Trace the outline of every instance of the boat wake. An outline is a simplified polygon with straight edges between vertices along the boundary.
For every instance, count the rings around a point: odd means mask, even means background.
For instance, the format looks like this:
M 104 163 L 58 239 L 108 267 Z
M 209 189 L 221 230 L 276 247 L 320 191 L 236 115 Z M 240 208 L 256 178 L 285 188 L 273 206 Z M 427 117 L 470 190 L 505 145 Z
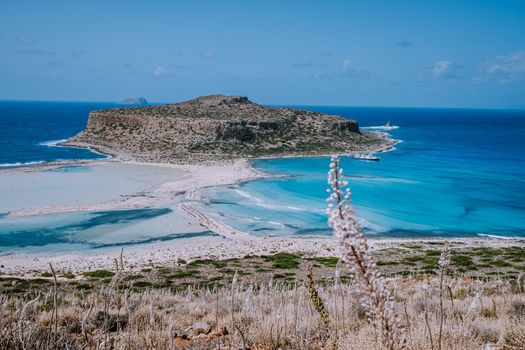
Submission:
M 389 131 L 399 129 L 399 126 L 388 126 L 385 125 L 381 126 L 376 126 L 360 127 L 360 129 L 365 130 L 384 131 Z
M 66 139 L 61 139 L 59 140 L 53 140 L 41 142 L 40 141 L 39 145 L 49 147 L 64 147 L 66 146 L 61 146 L 60 143 L 65 142 L 68 140 Z

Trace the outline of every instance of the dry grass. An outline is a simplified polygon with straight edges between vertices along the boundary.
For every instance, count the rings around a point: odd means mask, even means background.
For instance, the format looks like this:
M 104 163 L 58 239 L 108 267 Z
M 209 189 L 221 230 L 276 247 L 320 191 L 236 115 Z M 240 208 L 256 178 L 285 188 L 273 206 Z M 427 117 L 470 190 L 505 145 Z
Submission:
M 0 296 L 0 349 L 7 349 L 214 349 L 222 347 L 229 349 L 323 349 L 326 345 L 326 320 L 322 320 L 311 301 L 308 283 L 301 281 L 292 286 L 288 283 L 244 284 L 241 278 L 228 286 L 215 289 L 172 291 L 168 289 L 149 289 L 139 293 L 122 288 L 117 296 L 116 285 L 87 293 L 58 290 L 55 310 L 53 288 L 37 295 Z M 482 349 L 489 343 L 500 349 L 525 349 L 525 293 L 511 280 L 480 281 L 467 278 L 446 279 L 444 283 L 451 288 L 443 303 L 444 315 L 442 341 L 444 349 Z M 355 283 L 341 283 L 337 281 L 330 284 L 319 284 L 315 287 L 329 316 L 330 338 L 334 338 L 339 349 L 381 349 L 374 327 L 368 321 L 366 312 L 358 300 L 359 290 Z M 403 278 L 387 279 L 388 287 L 394 291 L 396 314 L 403 315 L 402 322 L 407 325 L 408 347 L 415 349 L 431 349 L 430 339 L 425 321 L 426 314 L 434 342 L 438 336 L 440 321 L 439 277 Z

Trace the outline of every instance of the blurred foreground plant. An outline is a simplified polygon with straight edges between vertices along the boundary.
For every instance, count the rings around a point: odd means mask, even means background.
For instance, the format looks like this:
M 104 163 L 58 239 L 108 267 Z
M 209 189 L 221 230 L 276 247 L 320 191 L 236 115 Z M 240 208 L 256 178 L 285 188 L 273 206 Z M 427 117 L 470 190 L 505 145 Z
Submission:
M 396 316 L 394 310 L 394 302 L 390 291 L 386 286 L 385 281 L 377 267 L 363 232 L 355 218 L 355 213 L 352 206 L 351 192 L 348 186 L 348 182 L 344 179 L 343 170 L 340 166 L 340 161 L 338 157 L 333 157 L 328 175 L 329 193 L 328 217 L 329 223 L 333 230 L 334 236 L 338 237 L 343 248 L 343 259 L 348 262 L 355 273 L 357 283 L 361 293 L 362 303 L 366 310 L 370 322 L 374 325 L 385 348 L 392 350 L 407 349 L 405 330 Z

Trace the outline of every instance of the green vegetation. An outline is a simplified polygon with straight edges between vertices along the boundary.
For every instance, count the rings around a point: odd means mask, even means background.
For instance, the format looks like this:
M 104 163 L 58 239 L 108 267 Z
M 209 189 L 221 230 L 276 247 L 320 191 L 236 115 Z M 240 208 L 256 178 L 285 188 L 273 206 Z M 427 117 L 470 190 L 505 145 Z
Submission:
M 308 258 L 305 260 L 309 260 L 317 262 L 321 264 L 326 267 L 336 267 L 337 264 L 339 260 L 339 257 L 315 257 L 313 258 Z
M 176 271 L 168 277 L 173 278 L 178 278 L 195 277 L 201 274 L 200 273 L 198 270 L 194 270 L 192 269 L 190 270 L 180 270 Z
M 274 255 L 265 257 L 266 260 L 271 262 L 273 268 L 278 269 L 296 269 L 299 265 L 299 256 L 289 253 L 285 252 L 281 252 Z
M 272 275 L 275 280 L 281 282 L 290 282 L 303 279 L 308 268 L 313 265 L 319 280 L 328 286 L 334 279 L 334 270 L 340 259 L 334 256 L 322 257 L 306 257 L 286 252 L 280 252 L 272 255 L 262 256 L 247 256 L 225 260 L 209 259 L 198 259 L 188 262 L 179 260 L 174 266 L 155 266 L 142 268 L 139 272 L 123 271 L 120 281 L 121 288 L 141 289 L 146 288 L 160 288 L 183 289 L 189 286 L 202 288 L 228 284 L 235 273 L 245 281 L 253 282 L 268 281 Z M 447 271 L 448 275 L 464 274 L 477 278 L 501 278 L 516 279 L 525 269 L 525 249 L 518 246 L 496 248 L 482 247 L 466 248 L 455 245 L 452 249 L 451 265 Z M 387 248 L 374 251 L 377 264 L 386 276 L 417 275 L 435 275 L 441 251 L 436 245 L 423 243 L 419 244 L 401 244 L 404 248 Z M 107 270 L 96 270 L 76 275 L 70 272 L 58 272 L 60 286 L 60 290 L 94 290 L 109 284 L 115 272 Z M 22 279 L 14 277 L 0 278 L 0 290 L 8 294 L 39 290 L 53 284 L 52 275 L 47 272 L 36 272 L 33 279 Z
M 451 263 L 456 266 L 459 267 L 463 267 L 469 269 L 476 269 L 476 267 L 472 259 L 469 255 L 455 254 L 453 254 L 451 258 Z
M 171 269 L 167 267 L 159 267 L 158 269 L 157 267 L 157 272 L 161 274 L 169 274 L 171 271 Z
M 95 270 L 93 271 L 85 272 L 82 274 L 86 277 L 95 278 L 106 278 L 114 276 L 114 273 L 110 271 L 106 270 Z
M 211 259 L 198 259 L 191 262 L 186 265 L 189 268 L 199 267 L 202 266 L 209 265 L 213 266 L 217 268 L 224 267 L 227 265 L 227 262 L 223 260 Z

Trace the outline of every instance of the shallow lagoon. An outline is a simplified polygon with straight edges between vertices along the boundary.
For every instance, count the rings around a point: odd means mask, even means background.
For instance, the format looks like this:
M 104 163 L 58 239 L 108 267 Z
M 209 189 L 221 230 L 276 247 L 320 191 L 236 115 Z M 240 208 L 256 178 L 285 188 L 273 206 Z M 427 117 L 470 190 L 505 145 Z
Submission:
M 37 251 L 44 245 L 47 252 L 58 251 L 78 250 L 124 244 L 146 243 L 155 240 L 172 239 L 189 235 L 210 234 L 206 230 L 178 208 L 178 203 L 168 201 L 156 207 L 121 210 L 96 210 L 23 216 L 7 216 L 5 212 L 35 208 L 69 207 L 97 205 L 100 203 L 109 202 L 128 196 L 140 195 L 158 185 L 184 176 L 183 172 L 167 167 L 106 162 L 98 164 L 63 166 L 42 171 L 0 170 L 0 214 L 0 253 L 16 250 Z
M 117 163 L 104 163 L 87 166 L 81 165 L 64 166 L 43 171 L 31 171 L 25 172 L 9 170 L 0 171 L 0 212 L 12 211 L 39 207 L 63 205 L 79 205 L 113 200 L 121 195 L 130 195 L 169 181 L 177 177 L 180 173 L 171 168 Z

